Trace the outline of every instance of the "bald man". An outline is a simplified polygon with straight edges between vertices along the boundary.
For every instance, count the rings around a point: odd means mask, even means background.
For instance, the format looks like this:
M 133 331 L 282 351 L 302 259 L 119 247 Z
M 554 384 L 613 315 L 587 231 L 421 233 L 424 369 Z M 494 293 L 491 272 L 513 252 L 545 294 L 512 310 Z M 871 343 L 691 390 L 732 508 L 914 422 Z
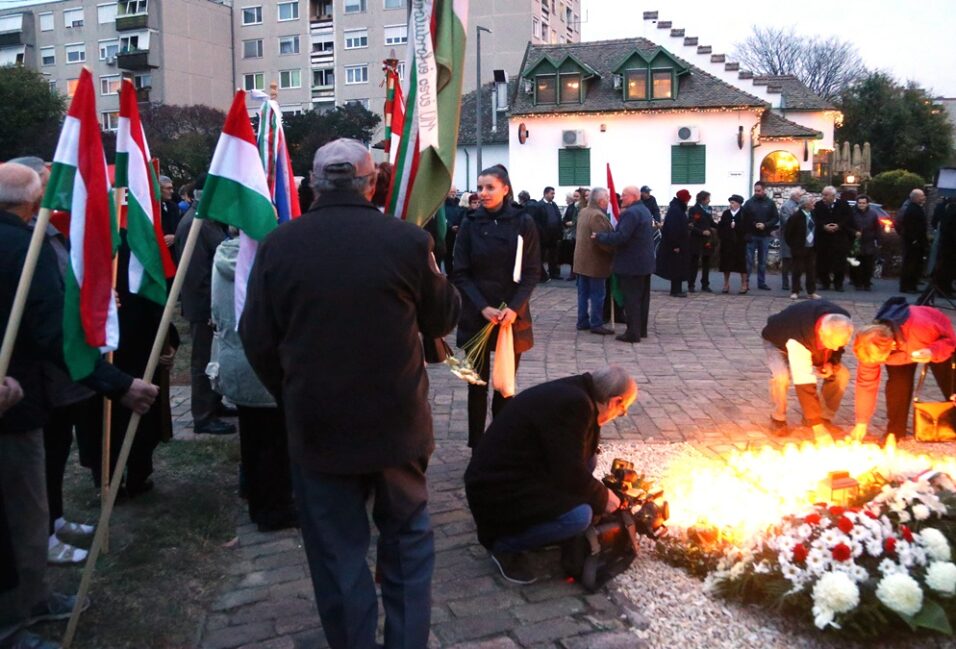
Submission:
M 919 189 L 915 189 L 910 192 L 908 204 L 905 210 L 897 220 L 897 230 L 901 237 L 903 248 L 903 257 L 899 285 L 900 293 L 916 293 L 920 290 L 918 285 L 922 275 L 924 258 L 928 254 L 929 248 L 927 232 L 927 219 L 924 207 L 926 199 L 925 193 Z

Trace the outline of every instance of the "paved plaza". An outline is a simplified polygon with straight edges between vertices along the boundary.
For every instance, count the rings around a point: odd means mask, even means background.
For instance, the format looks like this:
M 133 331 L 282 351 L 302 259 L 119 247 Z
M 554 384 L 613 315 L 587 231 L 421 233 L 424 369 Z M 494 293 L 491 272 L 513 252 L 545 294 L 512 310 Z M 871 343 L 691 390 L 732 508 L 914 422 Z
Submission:
M 791 304 L 776 275 L 770 277 L 774 291 L 751 291 L 749 295 L 693 294 L 687 299 L 672 298 L 655 282 L 651 303 L 649 337 L 635 346 L 615 341 L 613 337 L 576 331 L 576 293 L 571 282 L 553 281 L 538 287 L 531 301 L 536 346 L 521 358 L 518 382 L 520 388 L 615 363 L 627 369 L 639 382 L 640 398 L 628 415 L 603 428 L 603 439 L 654 442 L 686 441 L 709 453 L 782 442 L 768 436 L 768 376 L 759 333 L 769 315 Z M 475 536 L 474 527 L 465 499 L 462 479 L 470 454 L 465 445 L 467 386 L 441 365 L 429 369 L 437 446 L 428 471 L 437 558 L 434 579 L 431 647 L 502 649 L 517 648 L 605 649 L 646 646 L 629 630 L 644 623 L 642 614 L 616 596 L 592 594 L 561 577 L 554 552 L 536 557 L 537 570 L 553 575 L 530 586 L 516 587 L 500 578 Z M 227 584 L 210 609 L 201 630 L 201 646 L 207 649 L 242 647 L 282 649 L 327 647 L 316 614 L 304 551 L 298 531 L 261 534 L 239 514 L 238 541 Z M 879 304 L 895 290 L 895 281 L 878 281 L 876 291 L 824 294 L 849 310 L 858 326 L 871 320 Z M 175 388 L 173 404 L 178 438 L 192 438 L 188 420 L 188 388 Z M 835 424 L 852 427 L 852 382 Z M 795 397 L 791 394 L 790 425 L 799 424 Z M 884 413 L 882 405 L 873 427 L 882 429 Z M 847 354 L 847 366 L 855 370 L 855 360 Z M 795 436 L 808 436 L 809 431 L 797 430 Z M 713 286 L 721 286 L 715 272 Z

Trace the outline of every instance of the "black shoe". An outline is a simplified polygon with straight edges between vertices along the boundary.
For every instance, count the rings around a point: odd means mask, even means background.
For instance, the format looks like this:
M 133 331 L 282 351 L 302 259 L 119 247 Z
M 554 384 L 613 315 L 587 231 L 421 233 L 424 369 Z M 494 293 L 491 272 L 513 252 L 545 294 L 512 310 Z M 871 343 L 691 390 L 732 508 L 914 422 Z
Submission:
M 844 287 L 842 286 L 837 286 L 833 289 L 837 292 L 844 292 Z
M 670 297 L 686 298 L 688 297 L 688 293 L 684 292 L 679 292 L 681 293 L 670 293 Z
M 0 648 L 5 649 L 61 649 L 62 645 L 54 641 L 47 640 L 39 636 L 24 630 L 22 630 L 0 642 Z
M 687 292 L 689 293 L 693 293 L 695 292 L 695 288 L 693 287 L 688 287 Z
M 601 335 L 612 335 L 615 333 L 613 330 L 603 326 L 595 327 L 590 329 L 590 333 Z
M 300 528 L 300 523 L 298 513 L 294 510 L 285 510 L 283 511 L 268 512 L 257 517 L 257 528 L 259 532 L 270 532 L 293 528 Z
M 30 616 L 25 622 L 25 626 L 31 626 L 40 622 L 63 620 L 70 618 L 72 612 L 77 600 L 76 596 L 53 592 L 46 601 L 40 603 L 33 607 L 31 611 Z M 81 608 L 82 612 L 89 608 L 90 601 L 87 597 Z
M 763 290 L 773 290 L 767 285 L 760 285 L 759 284 L 758 289 Z
M 154 484 L 151 479 L 147 479 L 141 483 L 127 483 L 125 487 L 126 488 L 126 492 L 129 498 L 135 498 L 135 497 L 146 493 L 154 489 Z
M 622 334 L 615 336 L 615 340 L 627 343 L 636 343 L 640 342 L 640 339 L 632 338 Z
M 236 433 L 236 427 L 234 424 L 217 419 L 213 419 L 195 425 L 195 432 L 198 434 L 223 435 L 227 435 Z
M 239 413 L 238 409 L 234 407 L 228 406 L 221 403 L 217 409 L 217 415 L 220 417 L 238 417 Z
M 580 331 L 589 330 L 591 326 L 587 325 L 581 326 L 582 325 L 576 325 L 576 330 Z
M 499 570 L 502 576 L 508 581 L 518 584 L 530 584 L 538 580 L 531 572 L 527 564 L 526 556 L 522 553 L 497 552 L 491 554 L 492 560 Z
M 702 286 L 701 291 L 702 292 L 711 293 L 713 292 L 709 286 L 710 285 L 706 286 Z
M 781 421 L 771 418 L 771 434 L 778 437 L 784 437 L 789 435 L 789 429 L 788 425 L 786 421 Z

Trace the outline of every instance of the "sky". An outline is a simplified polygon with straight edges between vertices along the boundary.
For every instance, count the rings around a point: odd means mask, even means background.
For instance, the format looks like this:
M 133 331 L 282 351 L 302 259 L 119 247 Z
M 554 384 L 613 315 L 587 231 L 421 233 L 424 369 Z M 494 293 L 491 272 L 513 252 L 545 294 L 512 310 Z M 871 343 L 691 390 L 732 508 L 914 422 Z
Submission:
M 956 97 L 956 0 L 802 0 L 784 3 L 771 0 L 736 0 L 729 2 L 714 0 L 582 0 L 582 39 L 587 41 L 642 36 L 664 45 L 669 38 L 661 39 L 656 25 L 642 20 L 642 12 L 658 10 L 660 20 L 670 20 L 675 28 L 684 28 L 686 36 L 698 36 L 700 45 L 712 45 L 714 53 L 730 54 L 737 43 L 745 39 L 754 25 L 781 27 L 792 26 L 799 35 L 828 37 L 834 35 L 853 43 L 867 67 L 884 71 L 901 81 L 914 80 L 933 96 Z

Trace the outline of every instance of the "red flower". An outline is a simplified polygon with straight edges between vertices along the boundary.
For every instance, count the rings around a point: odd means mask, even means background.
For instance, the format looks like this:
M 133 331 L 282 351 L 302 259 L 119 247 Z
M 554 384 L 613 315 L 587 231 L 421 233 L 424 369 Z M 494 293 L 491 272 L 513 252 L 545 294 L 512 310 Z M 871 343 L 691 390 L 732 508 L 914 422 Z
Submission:
M 804 563 L 806 559 L 808 554 L 808 550 L 805 545 L 801 543 L 796 545 L 793 549 L 793 562 L 800 564 Z
M 870 518 L 876 520 L 879 518 L 878 514 L 868 509 L 866 509 L 865 511 L 864 509 L 864 514 Z
M 845 534 L 849 534 L 852 530 L 854 526 L 851 520 L 844 516 L 841 516 L 837 522 L 837 527 Z
M 844 507 L 838 506 L 834 506 L 829 509 L 831 515 L 835 517 L 842 516 L 846 511 Z
M 887 555 L 895 555 L 897 541 L 895 537 L 890 537 L 885 540 L 884 545 L 884 550 Z
M 850 560 L 852 556 L 852 549 L 845 544 L 840 543 L 831 550 L 833 558 L 837 561 L 844 562 Z
M 805 522 L 810 525 L 815 525 L 819 524 L 821 520 L 821 516 L 817 513 L 808 514 L 804 519 Z
M 907 542 L 912 543 L 913 541 L 913 535 L 909 527 L 905 525 L 901 525 L 900 528 L 903 537 Z

